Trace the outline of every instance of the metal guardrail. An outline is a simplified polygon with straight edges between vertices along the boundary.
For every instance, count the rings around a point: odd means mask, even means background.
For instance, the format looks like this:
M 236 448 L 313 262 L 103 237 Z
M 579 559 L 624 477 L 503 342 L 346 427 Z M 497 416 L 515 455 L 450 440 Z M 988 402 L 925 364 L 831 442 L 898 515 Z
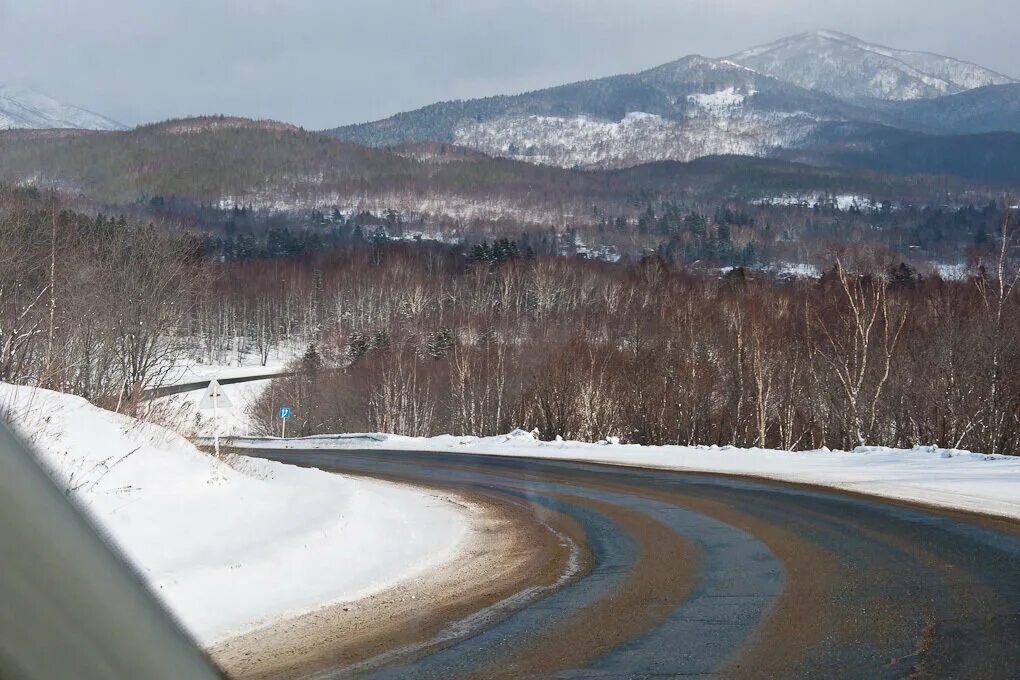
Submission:
M 68 678 L 80 680 L 220 680 L 224 678 L 152 594 L 135 571 L 55 483 L 23 445 L 4 424 L 0 423 L 0 678 L 7 680 L 50 680 Z

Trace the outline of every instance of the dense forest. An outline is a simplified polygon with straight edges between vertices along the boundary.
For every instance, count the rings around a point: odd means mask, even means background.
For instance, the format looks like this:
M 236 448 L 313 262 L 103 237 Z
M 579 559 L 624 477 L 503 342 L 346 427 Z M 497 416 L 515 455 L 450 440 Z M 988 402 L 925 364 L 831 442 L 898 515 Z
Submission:
M 524 427 L 543 436 L 642 443 L 710 443 L 790 449 L 926 444 L 1020 454 L 1020 296 L 1015 289 L 1019 272 L 1009 256 L 1019 230 L 1004 218 L 971 247 L 972 267 L 956 281 L 919 271 L 886 249 L 845 246 L 817 278 L 789 279 L 741 268 L 699 274 L 657 253 L 615 263 L 540 252 L 511 239 L 462 245 L 366 238 L 329 244 L 302 252 L 254 253 L 247 257 L 210 256 L 208 238 L 143 222 L 85 214 L 62 207 L 57 196 L 24 189 L 0 189 L 0 380 L 59 388 L 117 408 L 130 408 L 185 355 L 216 362 L 235 352 L 265 360 L 281 345 L 303 348 L 293 377 L 277 380 L 253 409 L 265 432 L 275 430 L 274 406 L 286 402 L 294 407 L 293 434 L 373 430 L 421 436 L 446 432 L 487 435 Z M 709 221 L 738 228 L 745 217 L 722 214 Z M 676 215 L 680 229 L 702 230 L 699 219 Z M 1003 212 L 975 210 L 984 222 Z
M 250 288 L 246 305 L 263 305 L 279 314 L 296 296 L 277 297 L 280 280 L 301 291 L 303 325 L 316 331 L 294 377 L 276 382 L 255 409 L 266 434 L 275 430 L 274 403 L 294 404 L 296 432 L 381 431 L 418 435 L 444 433 L 496 434 L 517 427 L 538 430 L 541 436 L 643 443 L 709 443 L 794 449 L 878 444 L 906 446 L 922 443 L 1014 454 L 1020 450 L 1020 329 L 1017 298 L 994 263 L 962 282 L 922 276 L 905 264 L 857 261 L 838 263 L 818 280 L 786 282 L 752 276 L 740 268 L 720 277 L 692 276 L 654 258 L 624 266 L 551 257 L 520 258 L 511 248 L 480 250 L 477 257 L 405 247 L 337 251 L 302 263 L 250 263 L 232 272 Z
M 929 269 L 935 264 L 960 265 L 987 248 L 1005 213 L 994 201 L 980 206 L 940 207 L 894 206 L 890 203 L 841 206 L 821 201 L 792 205 L 751 204 L 732 201 L 719 204 L 663 201 L 617 214 L 594 205 L 587 225 L 561 228 L 526 226 L 511 220 L 466 232 L 455 230 L 432 230 L 426 221 L 412 219 L 394 210 L 381 213 L 309 210 L 285 216 L 264 213 L 244 206 L 196 211 L 206 232 L 204 251 L 211 257 L 227 261 L 298 255 L 371 242 L 432 240 L 462 244 L 467 250 L 482 242 L 503 239 L 514 240 L 522 252 L 613 260 L 638 260 L 653 253 L 669 263 L 689 268 L 738 266 L 765 268 L 798 263 L 822 268 L 847 249 L 866 247 L 891 252 L 921 270 Z

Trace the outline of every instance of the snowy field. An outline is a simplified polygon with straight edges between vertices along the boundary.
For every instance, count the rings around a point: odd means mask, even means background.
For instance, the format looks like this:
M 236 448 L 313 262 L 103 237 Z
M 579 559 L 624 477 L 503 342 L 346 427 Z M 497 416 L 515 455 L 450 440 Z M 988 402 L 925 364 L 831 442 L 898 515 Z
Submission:
M 339 476 L 260 460 L 236 458 L 229 465 L 197 450 L 185 439 L 162 428 L 102 410 L 77 397 L 0 383 L 0 408 L 35 447 L 59 485 L 87 509 L 192 634 L 205 645 L 277 620 L 377 592 L 452 560 L 471 541 L 470 518 L 464 509 L 440 496 L 404 486 Z
M 608 442 L 594 444 L 568 441 L 544 442 L 521 430 L 508 435 L 484 438 L 445 436 L 430 438 L 412 438 L 381 434 L 345 435 L 286 440 L 270 439 L 238 440 L 237 445 L 259 448 L 408 450 L 515 456 L 569 460 L 664 469 L 744 475 L 824 486 L 872 495 L 1020 519 L 1020 457 L 996 456 L 924 446 L 909 450 L 865 446 L 850 452 L 822 450 L 793 453 L 773 450 L 724 447 L 651 446 L 624 445 Z

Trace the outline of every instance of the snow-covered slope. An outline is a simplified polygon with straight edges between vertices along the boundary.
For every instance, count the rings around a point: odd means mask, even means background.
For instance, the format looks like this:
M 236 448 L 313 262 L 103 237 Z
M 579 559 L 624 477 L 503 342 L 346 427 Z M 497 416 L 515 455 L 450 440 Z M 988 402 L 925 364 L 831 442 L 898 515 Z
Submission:
M 566 167 L 621 167 L 659 160 L 690 161 L 704 156 L 728 154 L 767 156 L 776 147 L 795 146 L 821 121 L 843 120 L 867 113 L 826 94 L 817 94 L 760 74 L 734 63 L 697 56 L 689 56 L 643 72 L 582 82 L 514 96 L 438 104 L 379 122 L 329 131 L 335 136 L 363 144 L 378 145 L 427 140 L 447 141 L 492 155 Z
M 711 155 L 767 156 L 774 148 L 794 145 L 812 131 L 817 120 L 807 114 L 761 112 L 736 104 L 725 106 L 702 103 L 714 100 L 718 93 L 691 95 L 693 104 L 682 119 L 672 119 L 641 112 L 628 113 L 621 121 L 601 120 L 582 115 L 573 117 L 527 116 L 512 116 L 481 122 L 467 122 L 455 131 L 455 142 L 491 155 L 562 167 L 600 168 L 630 166 L 648 162 L 669 160 L 688 161 Z
M 832 31 L 816 31 L 787 38 L 732 55 L 729 60 L 760 72 L 807 89 L 823 92 L 851 100 L 870 98 L 899 101 L 934 98 L 986 86 L 1013 83 L 1014 79 L 968 62 L 929 53 L 899 50 L 868 43 L 848 35 Z
M 441 497 L 405 486 L 339 476 L 265 461 L 244 459 L 229 465 L 197 450 L 187 441 L 165 429 L 100 409 L 77 397 L 0 383 L 0 409 L 35 447 L 59 484 L 87 508 L 191 633 L 207 644 L 275 620 L 380 591 L 455 557 L 470 539 L 469 519 L 462 508 Z
M 105 130 L 122 130 L 126 127 L 113 120 L 80 108 L 61 103 L 43 94 L 22 88 L 18 88 L 0 83 L 0 130 L 9 129 L 39 129 L 62 128 Z

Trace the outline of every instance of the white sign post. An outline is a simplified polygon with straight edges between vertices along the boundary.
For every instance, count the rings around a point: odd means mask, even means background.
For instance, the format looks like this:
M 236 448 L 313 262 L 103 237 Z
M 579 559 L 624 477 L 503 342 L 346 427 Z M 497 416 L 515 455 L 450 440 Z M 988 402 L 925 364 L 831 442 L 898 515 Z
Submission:
M 214 446 L 215 454 L 218 458 L 220 453 L 219 438 L 219 422 L 218 418 L 220 405 L 225 408 L 230 408 L 232 405 L 229 399 L 223 391 L 221 386 L 217 380 L 213 379 L 210 383 L 199 405 L 199 409 L 206 409 L 211 407 L 213 409 L 214 435 Z

